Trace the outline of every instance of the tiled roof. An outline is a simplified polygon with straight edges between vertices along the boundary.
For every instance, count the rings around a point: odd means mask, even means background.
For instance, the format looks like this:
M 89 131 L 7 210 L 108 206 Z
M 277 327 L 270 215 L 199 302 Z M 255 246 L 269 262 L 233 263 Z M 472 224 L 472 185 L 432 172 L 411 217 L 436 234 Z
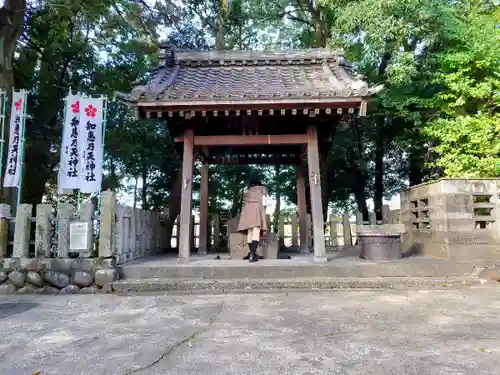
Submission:
M 178 53 L 175 57 L 175 61 L 163 65 L 153 72 L 147 85 L 135 87 L 127 97 L 128 101 L 142 103 L 148 102 L 169 105 L 196 102 L 216 103 L 222 101 L 249 102 L 267 100 L 286 103 L 289 99 L 317 99 L 363 97 L 370 95 L 371 91 L 361 77 L 353 75 L 351 66 L 345 61 L 342 54 L 323 49 L 314 49 L 309 51 L 285 53 L 264 53 L 241 51 L 193 53 Z

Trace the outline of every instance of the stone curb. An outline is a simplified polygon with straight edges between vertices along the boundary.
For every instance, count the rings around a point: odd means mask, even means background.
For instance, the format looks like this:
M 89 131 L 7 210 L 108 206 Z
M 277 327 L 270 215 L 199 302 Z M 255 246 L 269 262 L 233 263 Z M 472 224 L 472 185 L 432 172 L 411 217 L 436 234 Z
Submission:
M 249 279 L 227 280 L 179 279 L 159 279 L 121 280 L 113 282 L 113 289 L 117 294 L 160 292 L 187 292 L 224 293 L 230 291 L 264 291 L 295 290 L 299 291 L 310 290 L 361 289 L 445 289 L 465 287 L 481 283 L 481 279 L 472 277 L 438 278 L 425 277 L 421 278 L 398 278 L 319 278 L 297 279 Z
M 137 265 L 126 265 L 117 267 L 121 279 L 151 279 L 155 278 L 164 279 L 209 279 L 213 280 L 253 279 L 320 278 L 390 278 L 394 277 L 401 278 L 409 277 L 414 278 L 428 277 L 435 278 L 477 276 L 478 266 L 468 262 L 436 262 L 432 260 L 425 259 L 416 261 L 402 260 L 390 262 L 374 262 L 364 261 L 357 263 L 339 260 L 335 263 L 319 264 L 296 264 L 268 265 L 264 261 L 262 267 L 259 262 L 256 267 L 249 266 L 248 263 L 228 266 L 224 264 L 198 265 L 190 265 L 184 266 L 172 265 L 158 266 L 154 267 Z

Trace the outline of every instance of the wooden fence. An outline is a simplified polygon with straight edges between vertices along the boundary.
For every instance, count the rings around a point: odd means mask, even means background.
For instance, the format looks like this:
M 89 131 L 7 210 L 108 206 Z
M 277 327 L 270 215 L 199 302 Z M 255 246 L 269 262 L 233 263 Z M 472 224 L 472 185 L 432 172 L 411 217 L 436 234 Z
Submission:
M 147 211 L 137 208 L 129 207 L 117 204 L 116 209 L 116 215 L 117 219 L 116 226 L 116 255 L 118 264 L 143 257 L 156 251 L 167 247 L 167 241 L 166 232 L 164 229 L 164 216 L 163 212 L 155 211 Z
M 166 247 L 166 237 L 163 228 L 161 213 L 126 207 L 116 203 L 115 193 L 108 191 L 102 193 L 100 213 L 96 214 L 94 205 L 90 203 L 83 203 L 78 213 L 71 204 L 62 203 L 56 208 L 49 204 L 36 204 L 36 216 L 33 217 L 33 205 L 27 204 L 22 204 L 18 207 L 16 216 L 12 218 L 10 207 L 4 204 L 0 204 L 0 258 L 13 258 L 17 259 L 26 258 L 115 258 L 118 264 L 142 257 L 155 251 Z
M 83 204 L 78 213 L 71 204 L 61 203 L 57 209 L 49 204 L 40 204 L 36 206 L 36 216 L 32 218 L 34 206 L 27 204 L 22 204 L 18 207 L 16 217 L 11 217 L 9 205 L 0 204 L 0 258 L 70 258 L 76 256 L 80 258 L 103 258 L 116 259 L 118 264 L 146 256 L 167 247 L 167 239 L 165 227 L 165 213 L 156 211 L 147 211 L 117 204 L 115 193 L 108 191 L 102 194 L 100 214 L 96 214 L 94 206 L 90 203 Z M 330 217 L 325 226 L 325 235 L 328 247 L 350 246 L 356 241 L 354 225 L 361 223 L 359 214 L 356 220 L 351 220 L 345 213 L 342 217 Z M 298 214 L 293 214 L 289 217 L 280 218 L 278 228 L 272 228 L 283 240 L 285 247 L 298 247 L 300 243 Z M 226 219 L 217 215 L 209 215 L 208 248 L 223 249 L 227 240 Z M 192 249 L 199 247 L 199 216 L 192 215 Z M 384 213 L 384 223 L 399 223 L 400 217 L 399 210 L 390 211 L 386 209 Z M 307 235 L 308 247 L 312 246 L 312 236 L 311 217 L 307 214 Z M 176 222 L 172 231 L 171 247 L 177 247 L 178 225 Z M 75 242 L 80 246 L 75 255 Z M 87 238 L 81 234 L 86 232 Z M 83 233 L 80 228 L 86 228 Z M 79 226 L 79 233 L 75 228 Z
M 351 219 L 347 213 L 340 217 L 331 215 L 325 223 L 325 238 L 327 246 L 331 247 L 346 246 L 351 246 L 356 240 L 356 225 L 365 224 L 376 224 L 374 212 L 370 212 L 370 223 L 364 223 L 359 212 L 355 220 Z M 271 231 L 278 233 L 279 237 L 284 239 L 284 245 L 287 247 L 299 247 L 300 243 L 298 214 L 292 214 L 291 216 L 279 218 L 279 228 L 274 228 L 271 224 Z M 223 247 L 227 240 L 227 234 L 225 230 L 225 220 L 221 219 L 219 215 L 210 213 L 208 223 L 208 248 L 218 248 Z M 192 215 L 191 221 L 192 231 L 191 248 L 195 249 L 199 247 L 199 228 L 200 224 L 199 215 Z M 383 215 L 383 220 L 382 224 L 396 224 L 400 223 L 400 210 L 391 210 L 385 205 Z M 307 214 L 307 235 L 308 247 L 312 247 L 312 230 L 311 215 Z M 178 229 L 178 221 L 176 221 L 173 229 L 171 241 L 171 247 L 177 247 Z M 349 222 L 349 228 L 344 229 L 344 224 Z

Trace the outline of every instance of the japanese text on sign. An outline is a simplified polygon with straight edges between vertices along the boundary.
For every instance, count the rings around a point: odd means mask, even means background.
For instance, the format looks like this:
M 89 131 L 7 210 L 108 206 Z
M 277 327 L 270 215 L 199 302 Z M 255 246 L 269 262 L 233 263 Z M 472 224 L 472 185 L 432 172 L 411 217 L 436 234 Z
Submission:
M 95 148 L 96 138 L 95 133 L 97 126 L 92 119 L 96 117 L 97 108 L 91 105 L 90 105 L 85 109 L 87 116 L 91 118 L 87 121 L 85 129 L 87 133 L 87 147 L 85 151 L 86 153 L 85 178 L 86 182 L 92 182 L 96 181 L 96 167 Z
M 69 150 L 69 157 L 68 164 L 69 168 L 67 172 L 68 177 L 77 177 L 78 175 L 79 154 L 78 149 L 78 139 L 79 117 L 79 101 L 77 100 L 75 104 L 72 105 L 72 110 L 73 116 L 70 123 L 71 129 L 70 138 L 71 142 L 68 150 L 66 150 L 67 154 Z
M 12 142 L 12 146 L 10 152 L 8 156 L 7 167 L 7 175 L 15 176 L 17 171 L 19 152 L 19 148 L 20 116 L 16 115 L 14 122 L 14 136 Z

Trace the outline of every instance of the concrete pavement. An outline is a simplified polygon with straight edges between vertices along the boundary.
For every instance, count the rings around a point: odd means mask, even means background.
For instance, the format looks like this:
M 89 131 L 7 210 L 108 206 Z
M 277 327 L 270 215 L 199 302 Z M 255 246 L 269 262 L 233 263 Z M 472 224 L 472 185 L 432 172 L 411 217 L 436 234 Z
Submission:
M 500 290 L 495 284 L 451 290 L 368 290 L 295 293 L 244 294 L 179 296 L 155 295 L 120 296 L 110 295 L 42 296 L 2 296 L 0 300 L 0 375 L 29 375 L 40 369 L 40 375 L 87 374 L 97 375 L 130 374 L 149 375 L 300 374 L 455 375 L 459 374 L 482 375 L 499 373 L 500 365 Z

